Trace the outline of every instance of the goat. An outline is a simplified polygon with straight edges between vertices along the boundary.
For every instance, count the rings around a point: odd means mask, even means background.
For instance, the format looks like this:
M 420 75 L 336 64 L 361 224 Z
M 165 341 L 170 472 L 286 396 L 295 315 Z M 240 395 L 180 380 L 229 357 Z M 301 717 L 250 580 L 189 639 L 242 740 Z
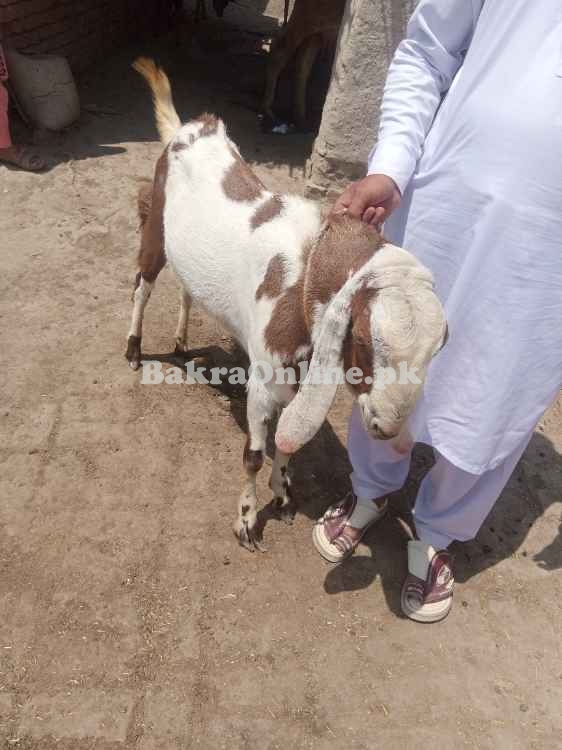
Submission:
M 406 362 L 423 378 L 431 357 L 443 346 L 446 327 L 443 311 L 433 289 L 432 275 L 410 253 L 385 241 L 376 230 L 344 215 L 323 221 L 318 204 L 295 195 L 271 193 L 258 179 L 227 134 L 223 121 L 206 113 L 182 125 L 174 107 L 168 78 L 152 61 L 142 57 L 133 64 L 152 89 L 157 124 L 164 150 L 156 165 L 152 188 L 142 187 L 138 202 L 142 233 L 132 319 L 126 355 L 132 368 L 140 367 L 143 312 L 158 274 L 168 260 L 182 284 L 181 308 L 176 337 L 176 350 L 187 352 L 188 320 L 192 299 L 225 324 L 246 351 L 251 363 L 266 362 L 274 369 L 310 361 L 309 371 L 297 391 L 290 383 L 264 382 L 255 369 L 250 371 L 247 389 L 248 435 L 243 457 L 245 480 L 233 529 L 242 545 L 253 551 L 262 547 L 256 532 L 256 474 L 263 465 L 268 421 L 284 407 L 277 429 L 271 485 L 278 514 L 289 523 L 294 516 L 287 465 L 292 454 L 313 437 L 322 425 L 336 393 L 337 380 L 316 377 L 330 372 L 343 361 L 346 370 L 357 366 L 364 374 L 353 387 L 366 428 L 377 438 L 397 437 L 419 394 L 421 385 L 395 383 L 382 392 L 373 385 L 376 368 Z
M 265 89 L 262 104 L 262 111 L 269 118 L 275 122 L 273 107 L 278 80 L 282 72 L 294 55 L 298 54 L 295 89 L 294 112 L 296 122 L 300 128 L 306 128 L 306 98 L 308 79 L 317 56 L 321 49 L 335 46 L 341 21 L 347 0 L 296 0 L 288 22 L 275 40 L 268 58 Z

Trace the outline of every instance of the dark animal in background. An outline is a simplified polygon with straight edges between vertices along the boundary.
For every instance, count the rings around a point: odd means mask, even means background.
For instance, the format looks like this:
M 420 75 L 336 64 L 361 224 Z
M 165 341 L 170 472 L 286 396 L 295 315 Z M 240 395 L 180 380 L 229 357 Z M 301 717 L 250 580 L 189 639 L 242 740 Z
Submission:
M 297 69 L 294 99 L 294 115 L 297 125 L 306 130 L 307 118 L 306 96 L 308 82 L 313 65 L 320 51 L 325 48 L 335 47 L 343 14 L 347 0 L 296 0 L 288 22 L 274 42 L 268 60 L 265 91 L 261 109 L 265 116 L 275 123 L 276 119 L 273 109 L 277 85 L 280 75 L 295 55 L 297 55 Z

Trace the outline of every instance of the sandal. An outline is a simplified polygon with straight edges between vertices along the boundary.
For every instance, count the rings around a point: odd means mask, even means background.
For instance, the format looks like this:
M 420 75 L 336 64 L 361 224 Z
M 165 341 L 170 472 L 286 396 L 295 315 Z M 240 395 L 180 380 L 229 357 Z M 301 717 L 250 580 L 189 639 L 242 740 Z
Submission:
M 375 505 L 376 515 L 365 525 L 361 528 L 356 528 L 348 524 L 357 504 L 357 497 L 352 491 L 344 500 L 331 506 L 326 512 L 316 523 L 313 528 L 312 538 L 315 548 L 324 559 L 333 563 L 338 563 L 351 556 L 354 552 L 365 533 L 372 525 L 382 519 L 387 512 L 388 504 L 387 500 L 381 508 Z
M 420 622 L 436 622 L 445 618 L 451 609 L 454 589 L 453 556 L 445 550 L 437 551 L 431 546 L 421 541 L 417 540 L 408 542 L 408 575 L 402 587 L 401 600 L 401 607 L 403 612 L 408 618 Z
M 40 155 L 28 148 L 21 146 L 12 146 L 8 148 L 0 150 L 0 161 L 18 167 L 23 170 L 33 172 L 39 172 L 45 168 L 46 164 Z

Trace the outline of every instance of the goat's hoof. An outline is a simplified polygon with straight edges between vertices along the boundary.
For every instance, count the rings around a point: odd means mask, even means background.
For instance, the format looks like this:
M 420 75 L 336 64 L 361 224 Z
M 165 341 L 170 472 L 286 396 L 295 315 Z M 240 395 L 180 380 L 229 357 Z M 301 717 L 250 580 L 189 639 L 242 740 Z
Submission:
M 130 367 L 134 370 L 138 370 L 140 366 L 141 354 L 141 337 L 132 335 L 128 338 L 126 354 L 125 355 Z
M 288 525 L 292 525 L 295 519 L 296 511 L 293 506 L 290 498 L 276 497 L 274 499 L 274 506 L 276 514 L 279 519 Z
M 182 342 L 180 339 L 176 339 L 175 344 L 175 348 L 174 352 L 175 354 L 184 355 L 188 352 L 188 346 L 186 342 Z
M 237 519 L 233 528 L 235 534 L 241 546 L 250 551 L 250 552 L 259 551 L 263 553 L 267 551 L 267 548 L 258 537 L 255 527 L 250 527 L 247 521 L 242 519 Z
M 284 508 L 279 511 L 279 519 L 288 525 L 292 525 L 294 522 L 296 513 L 294 509 L 288 508 Z

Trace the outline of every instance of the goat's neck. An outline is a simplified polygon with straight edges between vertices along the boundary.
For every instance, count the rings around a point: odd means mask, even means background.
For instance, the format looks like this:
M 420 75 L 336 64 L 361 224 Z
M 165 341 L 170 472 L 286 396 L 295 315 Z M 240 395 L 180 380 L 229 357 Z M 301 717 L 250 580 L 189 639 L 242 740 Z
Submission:
M 343 217 L 338 217 L 325 224 L 307 255 L 304 276 L 302 307 L 307 330 L 310 334 L 318 315 L 340 290 L 351 276 L 361 269 L 384 243 L 381 235 L 360 222 Z

